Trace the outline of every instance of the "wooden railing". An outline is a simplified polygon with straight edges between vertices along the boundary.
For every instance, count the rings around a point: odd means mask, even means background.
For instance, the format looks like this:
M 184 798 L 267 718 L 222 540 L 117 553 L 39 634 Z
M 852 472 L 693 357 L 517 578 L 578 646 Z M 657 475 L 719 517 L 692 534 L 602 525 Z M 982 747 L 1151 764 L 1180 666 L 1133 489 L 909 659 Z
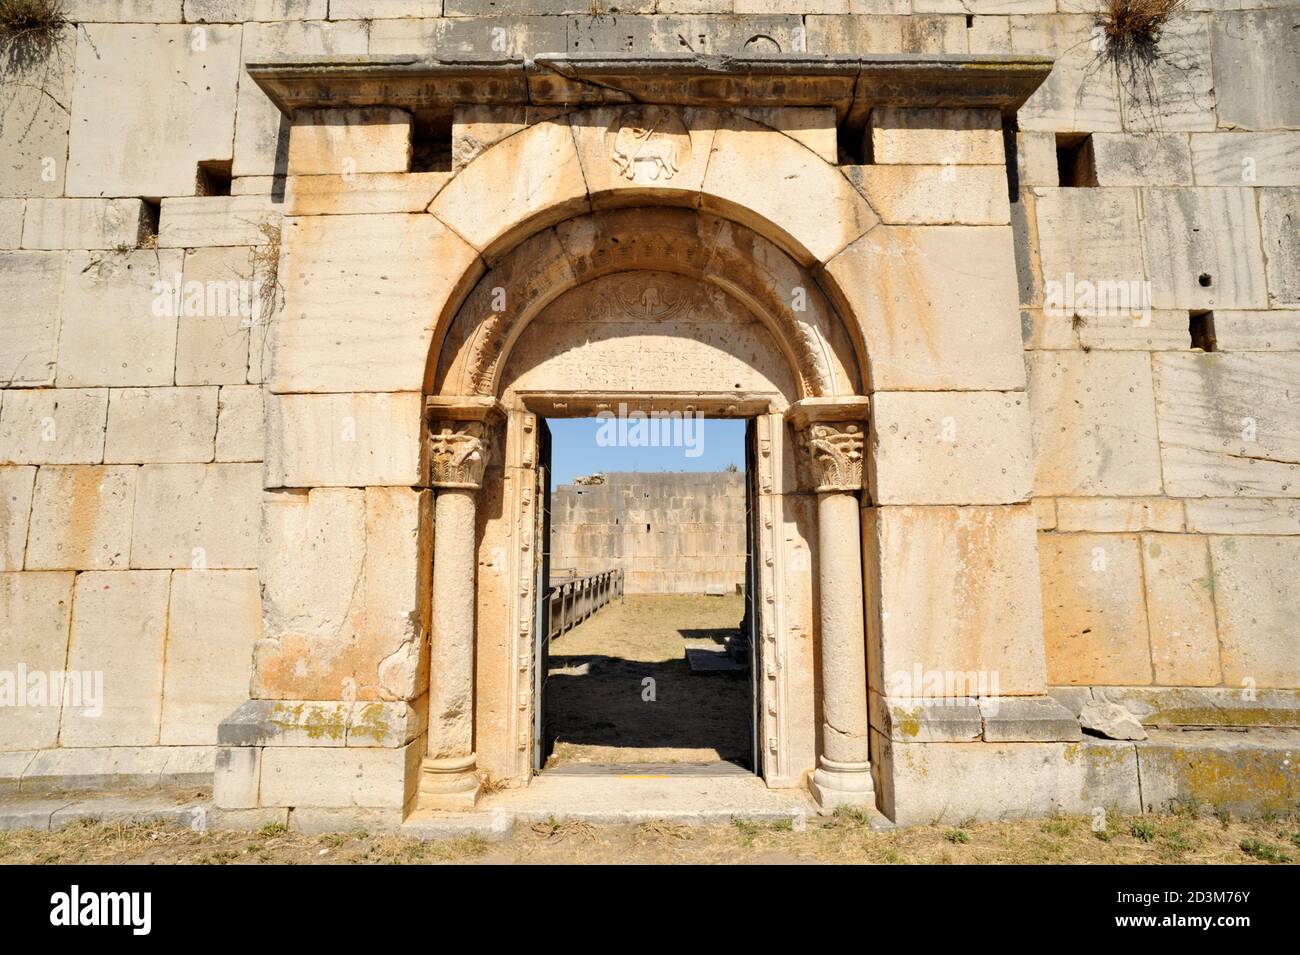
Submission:
M 621 602 L 624 591 L 624 574 L 620 568 L 601 573 L 565 581 L 551 586 L 546 594 L 549 605 L 549 628 L 548 639 L 555 639 L 586 619 L 617 597 Z

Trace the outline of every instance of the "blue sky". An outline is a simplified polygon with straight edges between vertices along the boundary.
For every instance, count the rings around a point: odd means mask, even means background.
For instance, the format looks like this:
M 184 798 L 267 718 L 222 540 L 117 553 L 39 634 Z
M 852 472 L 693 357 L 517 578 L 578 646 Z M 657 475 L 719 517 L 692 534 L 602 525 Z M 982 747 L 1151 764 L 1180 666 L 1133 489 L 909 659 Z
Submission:
M 571 483 L 574 477 L 599 472 L 622 471 L 722 471 L 731 463 L 743 470 L 745 421 L 734 419 L 707 419 L 697 423 L 689 423 L 680 433 L 683 439 L 680 446 L 661 447 L 647 446 L 629 446 L 637 440 L 633 431 L 627 429 L 621 437 L 628 439 L 610 446 L 602 446 L 600 440 L 616 436 L 615 424 L 593 419 L 547 419 L 552 437 L 552 485 Z

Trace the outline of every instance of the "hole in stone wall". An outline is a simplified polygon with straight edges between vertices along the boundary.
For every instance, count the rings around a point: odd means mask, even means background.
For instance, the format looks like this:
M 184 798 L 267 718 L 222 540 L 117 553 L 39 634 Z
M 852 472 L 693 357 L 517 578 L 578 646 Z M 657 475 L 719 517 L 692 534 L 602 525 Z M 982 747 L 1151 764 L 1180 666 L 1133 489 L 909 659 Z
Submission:
M 1201 273 L 1198 277 L 1198 283 L 1200 287 L 1207 288 L 1212 287 L 1212 276 L 1207 273 Z
M 1056 143 L 1058 179 L 1060 187 L 1094 187 L 1098 185 L 1096 175 L 1095 158 L 1090 133 L 1056 133 Z
M 1194 311 L 1189 314 L 1189 325 L 1190 341 L 1192 349 L 1207 352 L 1217 351 L 1217 343 L 1214 324 L 1214 316 L 1212 311 Z
M 866 124 L 859 126 L 852 126 L 846 123 L 837 127 L 837 158 L 840 165 L 862 165 L 873 164 L 870 125 Z
M 968 15 L 965 17 L 966 27 L 968 29 L 973 29 L 974 25 L 974 15 Z
M 450 172 L 452 168 L 452 125 L 450 115 L 417 115 L 413 118 L 412 133 L 412 155 L 410 168 L 412 172 Z
M 220 161 L 201 161 L 197 164 L 196 177 L 196 196 L 227 196 L 231 195 L 232 169 L 232 161 L 228 160 Z

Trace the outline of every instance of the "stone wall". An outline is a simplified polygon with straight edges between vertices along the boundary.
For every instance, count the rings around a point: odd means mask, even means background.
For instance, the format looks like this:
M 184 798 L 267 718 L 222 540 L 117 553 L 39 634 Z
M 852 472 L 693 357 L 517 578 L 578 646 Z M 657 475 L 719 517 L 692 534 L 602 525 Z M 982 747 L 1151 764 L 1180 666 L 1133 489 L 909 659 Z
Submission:
M 106 707 L 96 721 L 51 707 L 8 710 L 0 721 L 0 778 L 133 780 L 208 774 L 218 722 L 248 697 L 250 662 L 262 632 L 258 528 L 291 526 L 308 559 L 296 578 L 263 580 L 273 595 L 301 593 L 325 572 L 364 582 L 365 545 L 423 564 L 432 542 L 406 540 L 397 513 L 430 507 L 419 483 L 415 434 L 378 451 L 354 435 L 379 432 L 420 395 L 392 391 L 385 368 L 427 357 L 394 353 L 385 334 L 370 335 L 374 350 L 303 368 L 280 366 L 269 418 L 311 422 L 262 475 L 266 315 L 293 337 L 298 316 L 266 302 L 284 290 L 349 321 L 380 278 L 404 309 L 393 322 L 427 323 L 422 303 L 442 287 L 427 263 L 451 247 L 431 221 L 395 226 L 425 208 L 451 172 L 536 115 L 460 123 L 445 160 L 397 183 L 391 126 L 354 169 L 367 188 L 313 207 L 313 183 L 335 179 L 336 165 L 288 153 L 289 123 L 245 73 L 247 61 L 310 54 L 581 51 L 1043 53 L 1058 58 L 1050 78 L 1019 112 L 1018 127 L 977 154 L 944 156 L 942 142 L 911 155 L 884 133 L 873 149 L 803 133 L 805 144 L 835 159 L 883 220 L 859 251 L 902 270 L 896 299 L 862 317 L 900 319 L 871 333 L 873 390 L 888 392 L 901 367 L 912 383 L 880 396 L 873 411 L 875 453 L 905 464 L 872 477 L 877 503 L 922 504 L 939 542 L 981 501 L 1035 501 L 1049 683 L 1077 687 L 1300 688 L 1300 393 L 1300 58 L 1295 0 L 1256 0 L 1247 11 L 1195 0 L 1168 25 L 1150 99 L 1132 95 L 1096 57 L 1086 5 L 1065 0 L 881 0 L 650 0 L 595 17 L 587 0 L 68 0 L 69 25 L 41 63 L 24 69 L 4 62 L 0 131 L 0 669 L 103 671 Z M 967 274 L 942 237 L 955 225 L 1014 234 L 1034 447 L 1006 449 L 999 425 L 1025 413 L 1012 399 L 1020 370 L 980 365 L 981 394 L 962 396 L 926 356 L 947 347 L 980 364 L 981 302 L 995 296 L 983 268 Z M 345 647 L 392 603 L 373 576 L 354 604 L 267 603 L 278 639 L 263 642 L 260 659 L 273 682 L 278 648 L 310 638 Z M 418 699 L 428 678 L 405 656 L 382 674 L 375 659 L 346 674 L 286 674 L 263 697 L 336 698 L 314 687 L 354 679 L 360 698 Z M 1095 309 L 1079 301 L 1080 282 L 1147 289 L 1150 316 Z M 935 313 L 971 309 L 960 340 L 937 341 L 914 315 L 919 288 Z M 934 481 L 935 461 L 998 474 L 995 492 Z M 302 217 L 274 275 L 286 203 Z M 424 634 L 394 629 L 385 662 L 417 645 Z M 311 779 L 281 752 L 275 779 Z M 1008 203 L 1000 168 L 1004 155 L 1014 170 Z M 238 306 L 258 291 L 263 312 Z
M 739 472 L 697 473 L 633 473 L 607 472 L 604 483 L 558 485 L 551 498 L 551 565 L 553 582 L 571 569 L 582 575 L 618 568 L 625 572 L 625 593 L 682 593 L 733 592 L 744 584 L 746 543 L 744 474 Z

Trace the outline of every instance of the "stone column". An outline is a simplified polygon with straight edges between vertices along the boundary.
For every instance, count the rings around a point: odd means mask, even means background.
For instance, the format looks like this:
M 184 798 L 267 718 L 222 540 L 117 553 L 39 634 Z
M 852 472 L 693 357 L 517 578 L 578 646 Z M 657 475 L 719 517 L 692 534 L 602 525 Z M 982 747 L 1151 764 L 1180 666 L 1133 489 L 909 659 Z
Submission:
M 865 398 L 806 399 L 795 404 L 787 415 L 795 429 L 804 484 L 817 493 L 822 752 L 811 782 L 811 790 L 823 809 L 832 810 L 840 806 L 874 806 L 874 795 L 869 756 L 867 685 L 859 500 L 863 482 L 863 457 L 867 404 Z
M 436 492 L 432 589 L 428 752 L 422 766 L 419 808 L 460 810 L 473 808 L 480 791 L 474 748 L 474 697 L 477 539 L 476 506 L 492 444 L 494 421 L 486 409 L 477 421 L 444 417 L 452 408 L 435 409 L 429 436 L 430 483 Z

